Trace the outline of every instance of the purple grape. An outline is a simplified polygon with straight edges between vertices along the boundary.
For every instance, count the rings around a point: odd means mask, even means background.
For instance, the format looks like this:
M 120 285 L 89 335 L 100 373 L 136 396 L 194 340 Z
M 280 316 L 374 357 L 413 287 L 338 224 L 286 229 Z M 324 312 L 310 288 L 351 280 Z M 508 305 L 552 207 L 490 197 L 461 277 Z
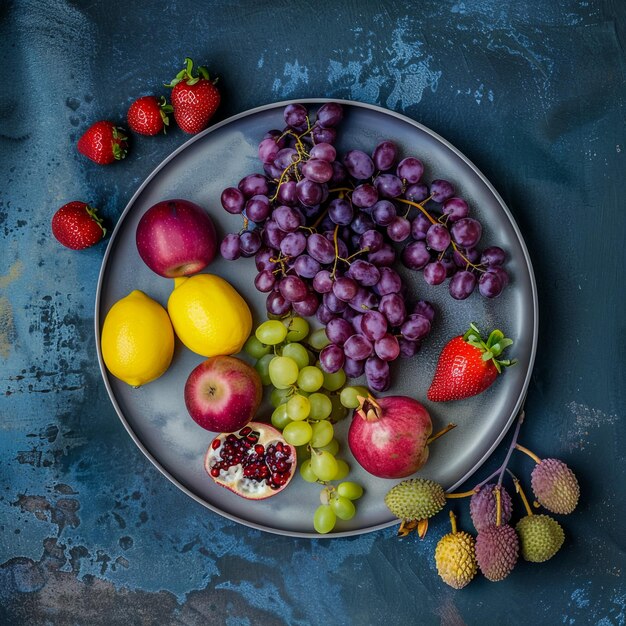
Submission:
M 267 178 L 260 174 L 251 174 L 246 176 L 239 182 L 238 187 L 246 198 L 250 198 L 255 195 L 267 195 L 269 190 Z
M 272 271 L 268 270 L 263 270 L 257 274 L 254 281 L 256 289 L 261 292 L 264 293 L 270 292 L 273 288 L 276 282 L 276 278 Z
M 381 200 L 374 205 L 371 213 L 373 221 L 380 226 L 388 226 L 397 216 L 397 211 L 395 205 L 391 202 L 387 200 Z
M 351 223 L 354 216 L 354 211 L 351 203 L 346 198 L 336 198 L 329 203 L 328 208 L 328 215 L 334 224 L 344 225 L 348 225 Z
M 363 208 L 368 208 L 373 206 L 378 200 L 378 191 L 371 183 L 363 183 L 355 188 L 352 194 L 352 201 L 355 206 Z
M 375 252 L 381 248 L 384 242 L 383 235 L 378 231 L 373 229 L 364 232 L 359 239 L 359 246 L 361 250 L 366 249 L 371 252 Z
M 303 253 L 307 245 L 307 240 L 305 235 L 301 232 L 294 232 L 292 233 L 288 233 L 280 243 L 280 250 L 285 256 L 296 257 Z
M 263 243 L 267 246 L 278 250 L 282 241 L 286 235 L 286 234 L 278 225 L 274 220 L 267 220 L 264 225 L 262 237 Z
M 436 261 L 427 264 L 423 269 L 424 280 L 430 285 L 438 285 L 444 282 L 447 277 L 446 267 L 440 261 Z
M 431 249 L 440 252 L 442 252 L 446 250 L 450 244 L 451 239 L 448 229 L 442 224 L 432 224 L 426 234 L 426 243 Z
M 280 149 L 279 146 L 274 138 L 264 138 L 260 143 L 258 149 L 258 154 L 260 161 L 264 164 L 268 164 L 273 162 L 275 158 Z
M 279 283 L 279 290 L 284 299 L 292 303 L 304 300 L 308 294 L 308 290 L 306 284 L 297 276 L 290 275 L 283 278 Z
M 408 219 L 398 216 L 387 226 L 387 234 L 392 241 L 399 242 L 405 241 L 410 236 L 411 230 L 411 224 Z
M 331 278 L 330 271 L 326 270 L 321 270 L 314 276 L 312 284 L 313 288 L 316 292 L 322 294 L 332 292 L 333 282 Z
M 281 317 L 289 313 L 292 309 L 291 303 L 284 298 L 278 291 L 273 291 L 269 293 L 266 302 L 267 312 L 272 315 Z
M 499 266 L 503 265 L 506 259 L 506 255 L 505 251 L 501 248 L 497 246 L 492 246 L 483 250 L 480 260 L 480 263 L 485 265 L 489 267 Z
M 319 214 L 321 206 L 319 205 L 308 207 L 310 206 L 302 205 L 300 203 L 299 210 L 304 215 L 305 221 L 309 221 L 313 220 L 317 218 Z
M 282 131 L 277 129 L 273 129 L 268 131 L 264 134 L 263 139 L 273 139 L 280 149 L 284 148 L 286 146 L 287 140 Z
M 326 325 L 326 335 L 331 342 L 340 346 L 343 346 L 347 339 L 355 333 L 351 323 L 342 318 L 336 318 L 329 321 Z
M 352 323 L 352 322 L 355 318 L 360 316 L 360 314 L 352 308 L 348 307 L 342 314 L 342 318 L 350 323 Z
M 350 226 L 351 226 L 352 231 L 360 235 L 367 231 L 375 228 L 375 225 L 371 218 L 366 214 L 362 212 L 359 212 L 352 222 Z
M 297 258 L 294 263 L 293 268 L 300 277 L 310 279 L 314 278 L 321 269 L 319 262 L 305 254 L 303 254 Z
M 360 334 L 354 334 L 345 341 L 343 348 L 346 357 L 359 361 L 363 361 L 373 354 L 373 345 L 366 337 Z
M 239 238 L 240 251 L 243 256 L 248 258 L 254 256 L 260 248 L 262 243 L 261 238 L 258 231 L 255 230 L 251 231 L 242 232 Z
M 347 274 L 361 285 L 365 287 L 370 287 L 376 284 L 380 279 L 380 270 L 370 262 L 358 259 L 352 262 L 348 271 Z
M 378 306 L 379 301 L 377 296 L 370 291 L 360 286 L 357 293 L 353 299 L 349 302 L 349 306 L 358 312 L 363 313 L 369 310 L 376 309 Z
M 438 203 L 442 203 L 454 195 L 454 188 L 451 183 L 446 180 L 440 179 L 436 179 L 431 182 L 430 189 L 430 193 L 434 201 Z
M 419 341 L 425 338 L 430 333 L 431 327 L 431 323 L 425 316 L 418 314 L 410 314 L 401 326 L 401 332 L 403 337 L 411 341 Z
M 463 218 L 456 222 L 455 222 L 451 228 L 452 239 L 459 245 L 466 248 L 471 248 L 475 246 L 480 239 L 482 232 L 482 227 L 479 221 L 472 218 Z
M 332 291 L 331 292 L 323 294 L 323 304 L 334 313 L 341 313 L 347 308 L 347 304 L 343 301 L 337 298 Z
M 452 297 L 457 300 L 463 300 L 469 297 L 473 291 L 476 285 L 476 276 L 471 272 L 466 270 L 457 272 L 451 279 L 449 285 L 449 292 Z
M 333 161 L 332 165 L 333 169 L 333 176 L 329 182 L 331 185 L 335 185 L 340 184 L 344 182 L 348 175 L 347 171 L 341 162 L 337 161 Z
M 374 345 L 374 349 L 377 356 L 384 361 L 393 361 L 397 359 L 400 353 L 400 348 L 398 340 L 393 334 L 385 334 L 384 336 L 376 341 Z
M 368 387 L 374 391 L 383 392 L 389 388 L 390 384 L 389 364 L 376 356 L 372 356 L 365 361 L 365 373 Z
M 272 260 L 277 252 L 269 248 L 263 247 L 255 254 L 255 263 L 257 271 L 262 271 L 267 269 L 272 270 L 276 268 L 276 262 Z
M 396 171 L 397 176 L 401 179 L 405 180 L 410 184 L 418 183 L 422 176 L 424 171 L 424 165 L 420 160 L 414 157 L 407 157 L 399 162 Z
M 478 281 L 478 287 L 481 295 L 487 298 L 494 298 L 500 295 L 503 290 L 503 286 L 500 277 L 496 274 L 492 272 L 485 272 L 480 277 Z
M 309 152 L 310 157 L 316 159 L 320 159 L 332 163 L 336 158 L 336 150 L 333 145 L 326 143 L 318 143 L 313 146 Z
M 461 251 L 459 250 L 453 250 L 452 258 L 457 267 L 467 270 L 468 264 L 477 264 L 480 258 L 480 254 L 477 249 L 473 248 Z
M 384 337 L 387 332 L 388 324 L 386 317 L 380 311 L 367 311 L 362 317 L 360 324 L 361 333 L 370 340 L 376 341 Z
M 266 220 L 270 213 L 270 203 L 268 197 L 264 195 L 255 195 L 247 201 L 245 209 L 246 215 L 252 222 L 260 223 Z
M 400 351 L 399 357 L 404 358 L 409 358 L 413 356 L 418 352 L 420 348 L 420 343 L 408 340 L 401 336 L 398 340 Z
M 273 162 L 269 163 L 263 164 L 263 169 L 265 174 L 269 179 L 278 180 L 283 175 L 283 170 L 282 170 L 275 166 Z
M 296 206 L 298 203 L 296 188 L 297 190 L 297 181 L 289 180 L 281 183 L 278 189 L 277 196 L 277 202 L 289 206 Z
M 406 317 L 406 306 L 403 298 L 399 293 L 386 294 L 381 298 L 378 309 L 388 320 L 389 326 L 394 327 L 400 326 L 404 321 Z
M 426 184 L 422 183 L 415 183 L 407 187 L 404 192 L 404 198 L 410 201 L 417 203 L 421 203 L 428 198 L 429 194 L 429 190 Z
M 348 248 L 345 242 L 338 236 L 337 239 L 337 253 L 339 257 L 344 258 L 348 257 Z M 323 233 L 324 237 L 333 245 L 333 249 L 335 244 L 334 239 L 334 230 L 330 230 Z
M 449 277 L 453 276 L 457 272 L 458 268 L 454 260 L 447 256 L 445 256 L 438 261 L 445 267 L 446 271 L 446 276 Z
M 243 211 L 245 203 L 245 198 L 242 192 L 238 189 L 234 187 L 228 187 L 222 191 L 221 198 L 221 204 L 226 211 L 232 214 L 239 214 Z
M 322 370 L 328 373 L 334 373 L 338 371 L 343 367 L 345 360 L 345 356 L 342 348 L 335 344 L 331 343 L 322 349 L 319 355 L 320 366 Z
M 331 145 L 335 143 L 337 135 L 336 129 L 332 128 L 326 128 L 322 126 L 317 122 L 312 128 L 311 136 L 312 140 L 315 144 L 326 143 Z
M 398 274 L 394 269 L 387 267 L 380 268 L 380 279 L 375 287 L 375 291 L 378 295 L 383 296 L 392 293 L 400 293 L 402 286 L 402 280 Z
M 303 300 L 293 303 L 293 308 L 296 313 L 301 316 L 305 317 L 309 317 L 315 315 L 320 305 L 318 297 L 313 293 L 309 292 Z
M 331 320 L 335 319 L 336 314 L 329 309 L 326 305 L 322 303 L 317 310 L 316 315 L 317 318 L 322 324 L 327 325 Z
M 302 174 L 307 179 L 317 183 L 326 183 L 333 177 L 333 169 L 331 164 L 325 160 L 315 158 L 311 158 L 302 165 Z
M 382 247 L 378 251 L 369 253 L 368 254 L 367 258 L 369 262 L 378 267 L 391 266 L 395 263 L 396 257 L 396 251 L 390 244 L 384 243 Z
M 375 179 L 374 183 L 380 197 L 385 198 L 393 198 L 401 196 L 403 192 L 403 184 L 401 179 L 392 174 L 381 174 Z
M 426 240 L 426 235 L 432 224 L 428 218 L 420 212 L 413 220 L 411 224 L 411 235 L 415 241 Z
M 448 221 L 452 223 L 457 221 L 462 218 L 466 217 L 469 213 L 469 207 L 466 201 L 457 197 L 448 198 L 443 204 L 442 209 L 443 214 L 448 215 Z
M 501 267 L 497 266 L 493 266 L 488 269 L 488 273 L 494 273 L 499 277 L 502 284 L 503 290 L 509 283 L 510 279 L 508 273 Z
M 296 192 L 299 202 L 304 205 L 310 207 L 318 205 L 323 201 L 324 191 L 320 184 L 307 179 L 301 179 L 296 186 Z
M 347 377 L 353 379 L 358 378 L 363 375 L 364 371 L 365 361 L 357 361 L 353 359 L 346 357 L 344 363 L 343 369 Z
M 296 150 L 292 148 L 283 148 L 278 152 L 276 157 L 274 160 L 273 165 L 278 168 L 281 172 L 293 165 L 298 158 L 298 154 Z
M 335 252 L 333 244 L 325 237 L 317 232 L 308 237 L 307 244 L 307 250 L 309 255 L 322 264 L 329 264 L 333 262 L 335 258 Z
M 376 168 L 377 169 L 384 172 L 390 170 L 395 163 L 397 156 L 397 147 L 392 141 L 381 141 L 376 147 L 373 152 L 372 157 L 373 162 Z
M 307 129 L 307 122 L 308 110 L 301 104 L 288 104 L 284 110 L 284 119 L 287 125 L 296 130 L 301 131 Z
M 352 310 L 355 314 L 351 322 L 355 332 L 358 334 L 364 334 L 362 325 L 363 323 L 363 319 L 364 315 L 358 313 L 352 309 L 347 310 Z
M 317 123 L 326 128 L 337 126 L 343 118 L 343 108 L 341 104 L 334 102 L 329 102 L 322 105 L 317 112 Z
M 373 175 L 375 168 L 372 160 L 365 152 L 358 150 L 351 150 L 344 155 L 343 163 L 350 175 L 357 180 L 363 180 L 368 179 Z
M 223 258 L 227 260 L 235 260 L 239 258 L 241 254 L 240 246 L 239 235 L 235 233 L 231 233 L 226 235 L 220 245 L 220 252 Z
M 430 302 L 424 301 L 418 301 L 413 308 L 412 313 L 421 315 L 425 317 L 432 323 L 434 320 L 436 314 L 435 310 L 433 306 Z
M 344 276 L 336 279 L 333 285 L 333 292 L 336 297 L 344 302 L 349 302 L 354 298 L 359 288 L 357 284 L 353 279 Z
M 431 256 L 424 241 L 415 241 L 409 244 L 402 250 L 402 261 L 405 266 L 413 270 L 419 270 L 425 267 L 431 260 Z

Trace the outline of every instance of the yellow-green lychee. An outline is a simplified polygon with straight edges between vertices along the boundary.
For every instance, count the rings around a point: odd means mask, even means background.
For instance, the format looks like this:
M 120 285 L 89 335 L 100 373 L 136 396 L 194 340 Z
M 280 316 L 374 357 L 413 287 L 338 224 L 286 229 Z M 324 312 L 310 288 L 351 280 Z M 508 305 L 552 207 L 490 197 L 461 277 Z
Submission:
M 548 515 L 539 515 L 531 514 L 519 520 L 516 526 L 520 541 L 521 554 L 525 560 L 538 563 L 546 561 L 553 557 L 559 550 L 564 542 L 564 531 L 558 522 Z
M 450 517 L 453 531 L 443 536 L 438 543 L 435 550 L 435 560 L 438 573 L 444 582 L 455 589 L 460 589 L 466 586 L 474 577 L 478 570 L 475 549 L 475 541 L 472 535 L 464 531 L 457 531 L 455 515 L 450 511 Z
M 385 503 L 394 516 L 402 520 L 423 520 L 434 516 L 443 508 L 446 502 L 445 494 L 441 485 L 433 481 L 420 478 L 415 478 L 402 481 L 393 487 L 385 496 Z

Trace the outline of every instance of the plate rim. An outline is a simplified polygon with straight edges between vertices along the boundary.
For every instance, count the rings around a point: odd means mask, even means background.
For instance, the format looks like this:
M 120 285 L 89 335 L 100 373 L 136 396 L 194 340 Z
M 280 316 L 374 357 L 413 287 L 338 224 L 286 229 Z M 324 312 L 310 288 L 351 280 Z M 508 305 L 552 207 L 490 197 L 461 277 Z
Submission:
M 239 517 L 221 509 L 208 502 L 184 485 L 168 471 L 148 449 L 133 430 L 121 409 L 109 382 L 109 375 L 102 356 L 100 331 L 101 331 L 100 314 L 102 289 L 108 261 L 114 247 L 115 240 L 126 217 L 145 188 L 166 165 L 192 144 L 219 129 L 238 120 L 271 109 L 283 108 L 291 104 L 323 104 L 329 102 L 336 102 L 344 106 L 367 109 L 396 118 L 417 128 L 441 143 L 465 163 L 479 178 L 494 197 L 509 220 L 520 245 L 528 268 L 532 295 L 533 329 L 530 355 L 527 372 L 517 401 L 501 432 L 474 466 L 446 491 L 453 491 L 477 472 L 491 456 L 507 434 L 523 407 L 532 375 L 538 345 L 539 317 L 538 292 L 533 266 L 527 246 L 517 222 L 503 199 L 490 181 L 468 157 L 446 139 L 425 125 L 405 115 L 378 105 L 343 99 L 318 97 L 283 100 L 254 107 L 228 117 L 214 124 L 188 139 L 170 153 L 152 170 L 135 191 L 118 218 L 107 244 L 101 263 L 95 295 L 94 330 L 97 354 L 101 375 L 109 398 L 121 422 L 135 444 L 152 464 L 172 483 L 188 496 L 203 506 L 225 518 L 251 528 L 283 536 L 312 539 L 330 539 L 357 536 L 385 529 L 399 523 L 397 519 L 357 529 L 335 532 L 322 535 L 312 532 L 302 532 L 275 528 Z

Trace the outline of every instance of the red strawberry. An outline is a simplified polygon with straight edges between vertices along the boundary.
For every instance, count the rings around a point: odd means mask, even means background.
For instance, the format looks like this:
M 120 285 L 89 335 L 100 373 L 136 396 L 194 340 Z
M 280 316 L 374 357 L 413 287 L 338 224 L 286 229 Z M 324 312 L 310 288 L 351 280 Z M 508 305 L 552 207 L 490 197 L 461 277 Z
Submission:
M 127 147 L 127 140 L 124 129 L 117 127 L 112 123 L 108 121 L 98 121 L 88 128 L 78 141 L 77 147 L 79 152 L 98 164 L 109 164 L 116 160 L 125 159 Z
M 173 107 L 167 104 L 165 99 L 162 95 L 160 101 L 154 96 L 144 96 L 134 101 L 129 108 L 127 117 L 129 126 L 131 130 L 139 134 L 151 136 L 156 135 L 162 131 L 165 132 L 169 122 L 168 113 L 173 112 Z
M 53 235 L 63 245 L 71 249 L 78 250 L 92 246 L 102 239 L 106 233 L 106 229 L 102 225 L 102 220 L 96 213 L 96 209 L 81 201 L 73 201 L 62 206 L 54 215 L 51 223 Z
M 479 331 L 475 325 L 471 323 L 470 328 L 465 335 L 456 337 L 449 341 L 441 352 L 433 380 L 427 394 L 429 400 L 437 402 L 462 399 L 476 395 L 482 392 L 490 386 L 501 372 L 503 367 L 511 365 L 516 361 L 497 359 L 505 348 L 511 345 L 513 341 L 505 337 L 501 331 L 495 330 L 491 333 L 486 343 L 482 341 Z
M 217 109 L 221 99 L 219 91 L 215 84 L 217 80 L 209 81 L 209 74 L 206 68 L 202 66 L 198 67 L 198 75 L 193 74 L 193 61 L 189 58 L 185 58 L 186 67 L 177 74 L 176 78 L 165 86 L 173 88 L 171 96 L 174 117 L 180 128 L 186 133 L 195 134 L 207 127 L 209 121 Z

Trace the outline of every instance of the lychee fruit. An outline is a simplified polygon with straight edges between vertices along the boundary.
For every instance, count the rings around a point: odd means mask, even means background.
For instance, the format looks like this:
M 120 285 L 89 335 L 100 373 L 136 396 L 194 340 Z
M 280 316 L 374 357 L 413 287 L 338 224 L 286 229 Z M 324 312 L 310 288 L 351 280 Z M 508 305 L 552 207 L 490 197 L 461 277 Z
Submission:
M 424 520 L 436 515 L 444 506 L 446 502 L 445 494 L 442 486 L 433 481 L 420 478 L 416 478 L 403 481 L 392 487 L 385 497 L 385 503 L 394 516 L 402 520 Z
M 527 561 L 539 563 L 546 561 L 554 556 L 559 550 L 563 544 L 564 540 L 564 531 L 558 522 L 548 515 L 539 515 L 531 514 L 519 520 L 516 527 L 519 537 L 522 557 Z
M 473 495 L 470 500 L 470 514 L 473 524 L 478 532 L 487 527 L 496 525 L 497 519 L 497 502 L 495 491 L 498 488 L 496 484 L 491 483 L 481 487 L 479 491 Z M 504 487 L 499 487 L 500 491 L 501 523 L 508 523 L 511 517 L 512 511 L 512 499 Z
M 531 487 L 538 502 L 549 511 L 559 514 L 569 514 L 576 508 L 580 494 L 579 484 L 573 472 L 564 462 L 557 459 L 549 458 L 540 461 L 533 470 L 531 476 Z
M 513 569 L 518 559 L 519 549 L 519 540 L 515 529 L 509 525 L 504 525 L 486 527 L 478 533 L 475 546 L 477 562 L 481 571 L 488 580 L 495 582 L 502 580 L 508 576 Z
M 464 531 L 457 531 L 455 515 L 450 511 L 452 531 L 441 538 L 435 549 L 435 560 L 438 573 L 445 583 L 456 589 L 460 589 L 466 586 L 474 577 L 478 570 L 475 549 L 475 541 L 472 535 Z

